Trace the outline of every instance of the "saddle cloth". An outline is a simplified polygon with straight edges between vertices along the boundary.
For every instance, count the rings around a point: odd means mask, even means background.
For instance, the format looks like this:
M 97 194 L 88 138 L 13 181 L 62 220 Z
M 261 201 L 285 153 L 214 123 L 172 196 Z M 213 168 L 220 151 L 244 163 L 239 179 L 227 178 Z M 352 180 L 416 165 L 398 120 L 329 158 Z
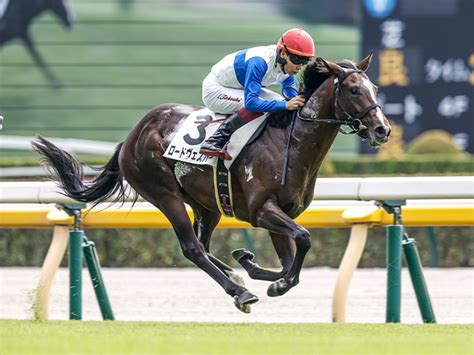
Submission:
M 164 157 L 175 160 L 198 165 L 209 165 L 214 166 L 217 158 L 205 156 L 199 153 L 202 143 L 214 133 L 222 122 L 226 117 L 225 115 L 217 114 L 206 108 L 193 112 L 185 119 L 172 139 L 164 154 Z M 264 115 L 246 124 L 234 132 L 229 141 L 227 150 L 234 159 L 224 162 L 226 168 L 229 169 L 241 151 L 247 143 L 264 123 L 268 115 Z

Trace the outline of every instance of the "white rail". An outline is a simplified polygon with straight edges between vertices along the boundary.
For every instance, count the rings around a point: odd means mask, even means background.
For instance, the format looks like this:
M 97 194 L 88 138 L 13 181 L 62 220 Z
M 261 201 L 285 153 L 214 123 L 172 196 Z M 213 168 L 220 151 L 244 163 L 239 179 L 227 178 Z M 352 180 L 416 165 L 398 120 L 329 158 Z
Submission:
M 90 154 L 97 155 L 111 155 L 114 151 L 117 143 L 100 141 L 66 138 L 47 138 L 52 142 L 61 148 L 69 152 Z M 23 150 L 32 150 L 31 143 L 34 139 L 34 137 L 28 136 L 14 136 L 2 135 L 0 142 L 0 149 Z
M 322 178 L 317 180 L 314 197 L 315 200 L 357 200 L 362 201 L 379 200 L 453 199 L 474 199 L 474 176 L 454 176 L 452 177 L 400 177 L 358 178 Z M 0 182 L 0 203 L 61 203 L 72 202 L 72 200 L 62 195 L 54 182 Z

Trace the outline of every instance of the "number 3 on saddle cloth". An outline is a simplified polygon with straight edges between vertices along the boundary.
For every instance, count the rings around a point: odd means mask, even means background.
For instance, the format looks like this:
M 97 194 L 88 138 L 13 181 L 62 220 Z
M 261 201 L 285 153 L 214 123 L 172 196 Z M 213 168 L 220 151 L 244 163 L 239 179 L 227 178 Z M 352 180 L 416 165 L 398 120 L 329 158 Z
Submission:
M 194 165 L 208 165 L 213 166 L 214 174 L 214 185 L 217 204 L 221 213 L 227 216 L 234 216 L 232 205 L 231 176 L 229 169 L 244 147 L 256 140 L 265 127 L 266 123 L 267 114 L 264 115 L 246 124 L 233 133 L 227 145 L 227 150 L 233 159 L 224 161 L 215 157 L 205 156 L 199 153 L 200 147 L 204 141 L 212 135 L 217 129 L 222 121 L 226 119 L 225 115 L 217 114 L 206 108 L 192 112 L 187 118 L 186 117 L 183 121 L 177 132 L 171 137 L 171 141 L 164 154 L 164 157 L 174 160 Z

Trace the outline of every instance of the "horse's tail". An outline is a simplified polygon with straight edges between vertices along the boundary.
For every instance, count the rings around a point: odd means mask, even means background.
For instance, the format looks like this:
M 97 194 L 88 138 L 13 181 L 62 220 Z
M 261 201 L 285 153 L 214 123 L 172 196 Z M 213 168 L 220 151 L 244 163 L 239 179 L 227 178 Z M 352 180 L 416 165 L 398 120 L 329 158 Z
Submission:
M 123 143 L 118 145 L 111 159 L 102 167 L 97 170 L 102 172 L 91 181 L 86 183 L 83 182 L 83 169 L 81 164 L 77 159 L 67 152 L 59 148 L 51 142 L 38 135 L 36 141 L 31 142 L 33 149 L 40 154 L 40 160 L 46 167 L 51 176 L 56 180 L 66 196 L 78 201 L 85 202 L 91 202 L 95 205 L 110 198 L 116 194 L 112 200 L 124 202 L 127 195 L 123 182 L 123 178 L 120 172 L 118 161 L 120 151 Z

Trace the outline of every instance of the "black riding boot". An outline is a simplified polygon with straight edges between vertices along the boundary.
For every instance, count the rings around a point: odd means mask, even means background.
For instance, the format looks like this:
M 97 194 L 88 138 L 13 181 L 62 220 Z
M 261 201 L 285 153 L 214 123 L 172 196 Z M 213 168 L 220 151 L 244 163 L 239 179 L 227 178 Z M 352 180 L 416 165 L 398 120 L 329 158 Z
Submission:
M 230 160 L 231 158 L 228 154 L 226 155 L 224 147 L 228 141 L 232 133 L 236 131 L 239 128 L 243 126 L 246 122 L 240 117 L 239 113 L 234 113 L 222 123 L 212 136 L 207 139 L 203 144 L 200 149 L 200 153 L 207 156 L 214 156 L 222 158 L 220 159 Z

